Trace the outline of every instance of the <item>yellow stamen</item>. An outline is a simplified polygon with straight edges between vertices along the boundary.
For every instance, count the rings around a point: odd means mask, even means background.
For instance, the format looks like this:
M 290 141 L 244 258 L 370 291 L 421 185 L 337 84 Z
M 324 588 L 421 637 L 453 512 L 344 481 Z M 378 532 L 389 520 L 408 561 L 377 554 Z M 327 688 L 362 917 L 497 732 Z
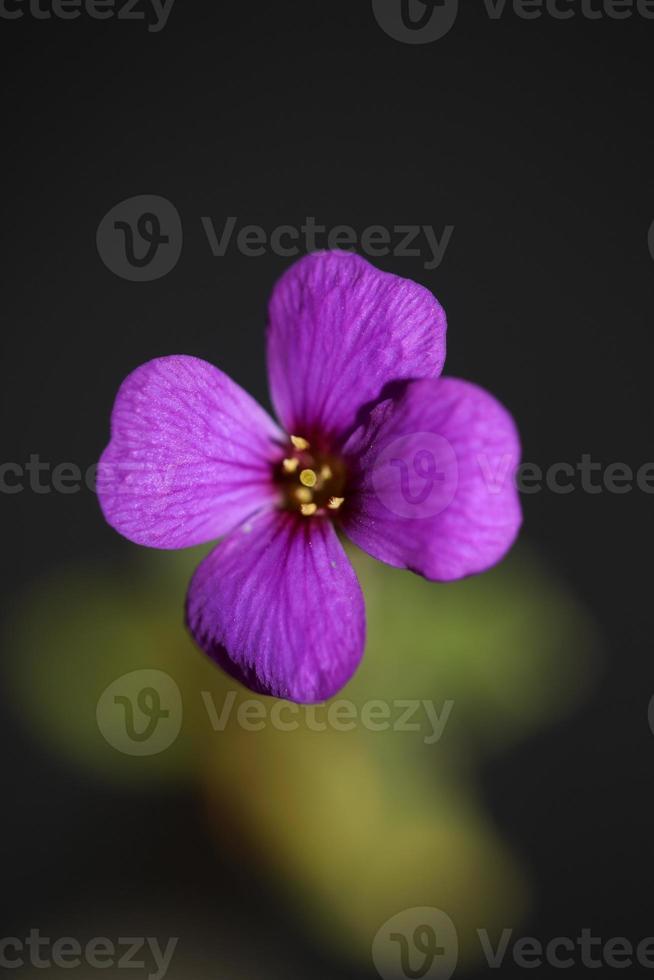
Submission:
M 341 507 L 345 500 L 345 497 L 331 497 L 328 503 L 328 509 L 333 510 L 337 510 Z
M 316 474 L 313 470 L 309 469 L 303 469 L 300 474 L 300 482 L 305 486 L 310 488 L 315 486 L 317 482 L 317 478 Z
M 328 480 L 332 478 L 333 474 L 331 467 L 326 464 L 321 467 L 321 476 L 323 480 Z
M 303 487 L 298 487 L 295 492 L 296 499 L 301 503 L 309 503 L 313 500 L 313 495 L 310 489 Z
M 288 458 L 284 459 L 282 464 L 284 471 L 289 474 L 295 473 L 299 466 L 299 460 L 294 458 Z
M 301 511 L 302 515 L 307 517 L 315 515 L 318 509 L 316 503 L 301 504 Z
M 291 437 L 291 441 L 293 445 L 297 450 L 302 451 L 309 450 L 310 446 L 309 442 L 304 438 L 292 435 Z

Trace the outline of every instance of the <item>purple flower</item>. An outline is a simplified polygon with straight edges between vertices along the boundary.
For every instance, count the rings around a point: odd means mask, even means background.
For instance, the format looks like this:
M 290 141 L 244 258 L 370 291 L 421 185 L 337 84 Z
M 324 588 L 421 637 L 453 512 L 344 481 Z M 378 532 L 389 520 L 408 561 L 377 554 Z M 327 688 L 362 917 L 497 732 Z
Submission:
M 486 570 L 504 555 L 518 532 L 522 514 L 513 477 L 521 449 L 512 417 L 490 394 L 467 382 L 440 377 L 445 357 L 446 315 L 430 292 L 414 283 L 379 271 L 356 255 L 334 252 L 313 254 L 296 263 L 277 284 L 271 301 L 267 351 L 272 400 L 283 429 L 246 393 L 216 367 L 190 356 L 158 357 L 136 369 L 121 386 L 112 414 L 111 440 L 101 459 L 98 478 L 99 500 L 108 523 L 131 541 L 154 548 L 177 549 L 224 538 L 195 571 L 187 597 L 187 623 L 198 644 L 220 665 L 254 691 L 308 704 L 330 698 L 352 677 L 365 645 L 365 609 L 360 585 L 335 531 L 338 527 L 360 548 L 382 561 L 443 582 Z

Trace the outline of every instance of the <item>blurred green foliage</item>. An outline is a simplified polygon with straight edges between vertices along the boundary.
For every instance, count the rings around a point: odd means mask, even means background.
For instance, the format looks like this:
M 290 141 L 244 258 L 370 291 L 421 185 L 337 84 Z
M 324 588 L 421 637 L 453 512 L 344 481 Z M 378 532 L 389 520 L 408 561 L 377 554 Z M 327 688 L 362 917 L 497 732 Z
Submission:
M 523 545 L 502 564 L 484 576 L 441 586 L 380 565 L 358 552 L 351 553 L 367 598 L 368 642 L 363 665 L 341 696 L 361 709 L 373 699 L 391 705 L 391 720 L 398 718 L 397 700 L 430 700 L 439 716 L 446 702 L 454 702 L 441 738 L 434 742 L 423 714 L 418 731 L 376 731 L 358 722 L 350 731 L 317 731 L 301 710 L 297 731 L 282 731 L 269 720 L 273 700 L 255 697 L 228 678 L 194 647 L 183 626 L 183 600 L 190 573 L 206 549 L 183 553 L 134 552 L 128 569 L 67 568 L 25 597 L 10 626 L 8 671 L 4 681 L 19 719 L 48 750 L 100 779 L 138 782 L 139 788 L 165 780 L 203 786 L 208 802 L 208 826 L 218 846 L 257 866 L 297 909 L 308 929 L 345 954 L 369 963 L 370 942 L 383 921 L 404 907 L 434 905 L 445 910 L 458 925 L 463 959 L 479 946 L 464 938 L 480 924 L 489 929 L 519 922 L 528 909 L 527 877 L 488 818 L 479 793 L 478 775 L 484 760 L 566 715 L 588 686 L 597 668 L 598 638 L 583 609 Z M 145 668 L 160 670 L 172 677 L 181 691 L 184 713 L 180 735 L 165 752 L 144 757 L 121 754 L 100 734 L 95 709 L 104 690 L 121 675 Z M 238 722 L 238 706 L 252 700 L 264 705 L 262 730 L 252 731 Z M 228 695 L 236 699 L 223 730 L 214 730 L 207 709 L 208 699 L 220 715 Z

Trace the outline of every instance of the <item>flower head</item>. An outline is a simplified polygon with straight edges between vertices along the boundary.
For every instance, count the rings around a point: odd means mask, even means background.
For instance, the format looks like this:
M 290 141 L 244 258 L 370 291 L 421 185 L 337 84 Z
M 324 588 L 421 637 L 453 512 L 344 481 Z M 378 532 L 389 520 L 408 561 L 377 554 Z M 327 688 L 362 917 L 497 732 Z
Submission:
M 471 383 L 440 377 L 445 357 L 446 315 L 432 294 L 414 283 L 379 271 L 355 254 L 315 253 L 296 263 L 278 282 L 271 301 L 267 351 L 272 400 L 282 428 L 245 392 L 215 366 L 184 355 L 154 359 L 133 371 L 120 388 L 112 414 L 111 440 L 102 457 L 98 477 L 99 500 L 108 523 L 131 541 L 154 548 L 177 549 L 224 538 L 195 571 L 187 596 L 187 623 L 198 644 L 220 665 L 254 691 L 301 702 L 318 702 L 335 694 L 355 672 L 365 645 L 365 611 L 361 589 L 335 529 L 379 560 L 443 582 L 486 570 L 505 554 L 520 528 L 521 512 L 513 475 L 519 459 L 519 440 L 510 414 L 491 396 Z

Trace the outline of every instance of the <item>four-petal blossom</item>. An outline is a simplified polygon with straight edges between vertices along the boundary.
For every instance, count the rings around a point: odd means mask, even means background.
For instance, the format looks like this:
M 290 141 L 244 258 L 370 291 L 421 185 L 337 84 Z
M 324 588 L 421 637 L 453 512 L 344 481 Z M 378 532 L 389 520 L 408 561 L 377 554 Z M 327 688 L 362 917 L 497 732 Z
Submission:
M 107 521 L 128 539 L 155 548 L 181 548 L 225 537 L 198 567 L 189 589 L 186 620 L 197 642 L 215 661 L 254 691 L 301 702 L 319 702 L 337 693 L 356 669 L 365 646 L 365 615 L 362 591 L 336 533 L 337 526 L 357 545 L 383 561 L 442 582 L 485 570 L 505 555 L 520 527 L 521 513 L 514 477 L 521 448 L 511 415 L 489 395 L 470 383 L 440 377 L 445 357 L 445 313 L 431 293 L 415 283 L 379 271 L 355 254 L 335 252 L 312 254 L 297 263 L 279 280 L 271 301 L 268 335 L 268 363 L 272 399 L 283 429 L 222 371 L 194 357 L 175 356 L 156 359 L 134 370 L 119 390 L 112 416 L 111 441 L 101 459 L 98 477 L 99 499 Z

